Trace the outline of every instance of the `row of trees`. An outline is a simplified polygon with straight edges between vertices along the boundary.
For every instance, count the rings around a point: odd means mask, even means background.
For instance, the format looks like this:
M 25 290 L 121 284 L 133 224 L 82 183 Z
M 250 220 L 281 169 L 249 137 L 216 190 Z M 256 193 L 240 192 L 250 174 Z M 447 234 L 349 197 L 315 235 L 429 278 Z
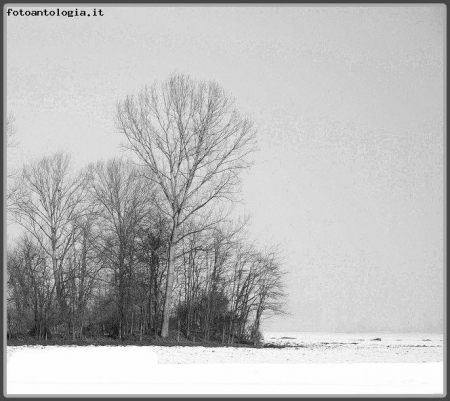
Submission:
M 73 173 L 69 155 L 58 153 L 24 166 L 9 197 L 8 212 L 12 219 L 24 228 L 24 234 L 8 252 L 8 329 L 10 334 L 29 331 L 38 338 L 47 338 L 51 333 L 62 332 L 75 338 L 109 333 L 120 337 L 154 334 L 168 337 L 170 328 L 185 337 L 228 342 L 247 339 L 257 342 L 262 315 L 282 312 L 283 284 L 279 257 L 275 250 L 259 251 L 245 239 L 245 222 L 230 222 L 227 204 L 236 199 L 239 188 L 241 171 L 249 166 L 246 156 L 254 150 L 255 136 L 251 123 L 239 115 L 230 99 L 216 83 L 198 83 L 179 73 L 161 84 L 155 84 L 117 104 L 116 126 L 124 136 L 132 158 L 111 160 L 90 165 L 78 172 Z

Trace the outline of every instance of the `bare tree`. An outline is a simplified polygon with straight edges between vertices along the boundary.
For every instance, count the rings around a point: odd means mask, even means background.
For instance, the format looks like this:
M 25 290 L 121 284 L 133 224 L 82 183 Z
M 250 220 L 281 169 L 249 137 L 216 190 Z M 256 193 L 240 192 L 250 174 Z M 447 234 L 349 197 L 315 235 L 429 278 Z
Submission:
M 75 230 L 77 230 L 75 237 L 76 239 L 67 258 L 68 260 L 68 267 L 67 278 L 70 303 L 73 339 L 79 338 L 83 335 L 83 331 L 88 303 L 91 297 L 103 266 L 101 260 L 98 256 L 97 245 L 100 235 L 95 211 L 93 211 L 76 222 Z
M 27 235 L 20 238 L 19 242 L 15 245 L 14 250 L 8 253 L 7 268 L 9 278 L 8 283 L 11 290 L 10 299 L 8 310 L 8 329 L 10 337 L 18 327 L 29 324 L 32 320 L 32 326 L 30 333 L 38 339 L 47 339 L 49 332 L 49 318 L 51 314 L 51 310 L 55 285 L 52 277 L 51 266 L 48 265 L 45 254 L 35 242 Z
M 97 205 L 103 230 L 104 245 L 101 253 L 109 259 L 109 264 L 113 269 L 117 284 L 118 295 L 117 299 L 118 313 L 118 334 L 120 340 L 124 332 L 124 322 L 126 315 L 125 305 L 130 289 L 130 279 L 132 275 L 132 270 L 137 258 L 135 240 L 139 230 L 139 225 L 150 211 L 149 207 L 151 191 L 142 179 L 142 174 L 131 163 L 118 159 L 112 159 L 105 163 L 101 162 L 90 166 L 90 193 L 93 204 Z
M 137 240 L 137 245 L 139 265 L 139 270 L 143 271 L 142 277 L 143 279 L 139 284 L 141 291 L 147 300 L 146 305 L 142 305 L 141 309 L 145 316 L 145 322 L 142 320 L 142 329 L 147 333 L 159 334 L 162 318 L 162 308 L 164 297 L 164 286 L 167 268 L 166 263 L 167 256 L 168 230 L 169 225 L 166 217 L 162 215 L 155 209 L 153 214 L 147 214 L 146 218 L 140 228 Z
M 256 291 L 255 314 L 254 322 L 251 329 L 251 334 L 252 340 L 255 345 L 260 341 L 260 325 L 263 314 L 280 315 L 285 314 L 284 306 L 285 296 L 283 279 L 286 273 L 281 267 L 280 252 L 275 248 L 271 249 L 266 249 L 264 253 L 259 253 L 257 257 L 258 265 L 258 273 Z
M 76 222 L 85 211 L 84 201 L 85 195 L 85 180 L 83 174 L 76 177 L 71 176 L 70 156 L 62 153 L 57 153 L 24 167 L 20 176 L 20 192 L 15 193 L 11 210 L 14 220 L 33 236 L 41 248 L 51 260 L 56 290 L 56 295 L 62 316 L 67 319 L 68 313 L 68 306 L 66 300 L 66 290 L 64 272 L 64 265 L 66 257 L 75 240 L 75 228 Z
M 216 200 L 234 200 L 240 181 L 240 172 L 250 165 L 246 156 L 255 149 L 255 132 L 250 121 L 242 117 L 237 111 L 231 98 L 227 96 L 222 88 L 216 82 L 200 83 L 194 82 L 190 77 L 180 74 L 174 74 L 164 83 L 146 87 L 136 96 L 131 95 L 118 104 L 116 118 L 117 129 L 127 138 L 126 147 L 133 151 L 152 173 L 148 178 L 158 186 L 162 193 L 162 200 L 159 204 L 160 209 L 171 219 L 171 232 L 169 245 L 166 290 L 161 337 L 168 337 L 174 275 L 174 265 L 180 228 L 200 210 L 213 204 Z

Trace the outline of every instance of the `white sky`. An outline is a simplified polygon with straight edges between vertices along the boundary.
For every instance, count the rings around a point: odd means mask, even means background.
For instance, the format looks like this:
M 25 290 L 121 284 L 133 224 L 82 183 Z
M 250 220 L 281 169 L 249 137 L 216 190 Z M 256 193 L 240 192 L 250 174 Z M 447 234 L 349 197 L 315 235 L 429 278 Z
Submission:
M 252 214 L 251 233 L 262 244 L 280 244 L 287 269 L 288 316 L 268 321 L 264 328 L 275 331 L 430 331 L 443 330 L 443 227 L 444 55 L 445 5 L 397 7 L 369 6 L 345 7 L 341 6 L 161 7 L 102 7 L 104 17 L 7 17 L 7 107 L 16 117 L 18 149 L 7 155 L 10 167 L 58 150 L 70 151 L 77 166 L 121 154 L 118 146 L 122 139 L 115 131 L 113 119 L 117 100 L 176 71 L 189 74 L 196 79 L 214 79 L 235 97 L 240 110 L 251 118 L 258 129 L 259 150 L 253 168 L 245 176 L 243 192 L 246 210 Z M 92 12 L 92 7 L 76 7 Z M 38 7 L 21 7 L 30 11 Z

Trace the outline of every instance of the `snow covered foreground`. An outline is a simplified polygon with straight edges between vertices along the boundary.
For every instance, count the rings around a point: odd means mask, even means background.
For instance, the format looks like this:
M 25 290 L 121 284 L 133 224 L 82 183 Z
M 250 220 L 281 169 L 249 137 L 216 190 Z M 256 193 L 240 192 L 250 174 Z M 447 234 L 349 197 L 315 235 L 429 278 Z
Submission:
M 290 342 L 291 348 L 274 349 L 183 347 L 96 347 L 92 346 L 82 347 L 8 347 L 7 380 L 6 394 L 205 394 L 442 394 L 444 390 L 444 375 L 442 341 L 440 337 L 397 338 L 376 340 L 369 337 L 356 339 L 332 336 L 328 340 L 322 337 L 301 335 L 302 341 L 293 334 L 271 334 L 265 340 L 274 343 Z

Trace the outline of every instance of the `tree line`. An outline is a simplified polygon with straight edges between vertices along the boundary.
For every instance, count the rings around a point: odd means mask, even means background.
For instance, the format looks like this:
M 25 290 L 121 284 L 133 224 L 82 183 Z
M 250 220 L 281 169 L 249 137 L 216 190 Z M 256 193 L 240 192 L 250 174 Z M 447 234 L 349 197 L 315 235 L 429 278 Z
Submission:
M 116 127 L 125 140 L 128 156 L 94 163 L 74 172 L 69 154 L 58 153 L 27 164 L 14 178 L 14 186 L 8 195 L 8 216 L 23 228 L 23 234 L 7 251 L 7 302 L 8 334 L 10 338 L 19 333 L 28 333 L 39 339 L 47 339 L 57 333 L 75 339 L 109 334 L 120 339 L 132 337 L 161 336 L 232 343 L 238 341 L 259 342 L 261 318 L 283 312 L 283 273 L 279 252 L 275 249 L 257 249 L 246 233 L 246 220 L 232 221 L 229 207 L 239 198 L 241 173 L 250 166 L 249 156 L 255 149 L 256 133 L 251 123 L 236 110 L 233 99 L 215 82 L 197 82 L 182 74 L 174 74 L 165 81 L 148 87 L 116 104 Z

